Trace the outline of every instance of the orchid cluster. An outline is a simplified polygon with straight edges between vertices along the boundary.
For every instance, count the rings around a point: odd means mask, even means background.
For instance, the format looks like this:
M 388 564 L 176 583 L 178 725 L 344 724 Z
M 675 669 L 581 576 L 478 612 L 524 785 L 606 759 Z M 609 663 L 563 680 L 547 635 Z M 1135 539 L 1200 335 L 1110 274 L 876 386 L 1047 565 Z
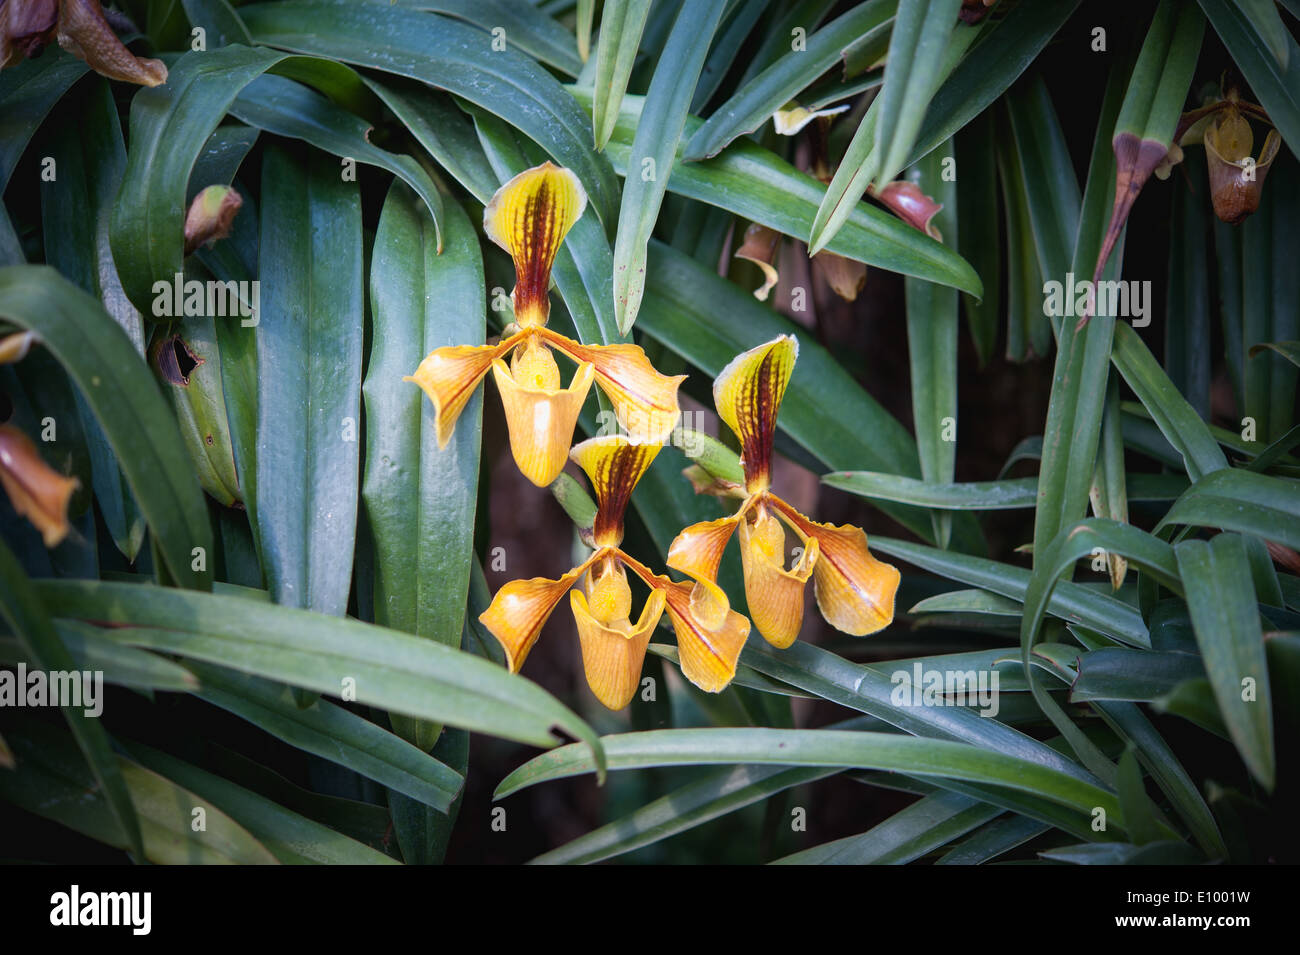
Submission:
M 717 581 L 717 570 L 728 540 L 738 529 L 748 605 L 758 631 L 774 646 L 786 648 L 795 641 L 802 621 L 804 584 L 814 576 L 818 605 L 828 622 L 851 635 L 872 633 L 892 621 L 899 571 L 871 556 L 863 530 L 812 522 L 769 489 L 776 417 L 797 356 L 797 340 L 786 335 L 738 355 L 714 383 L 717 412 L 741 441 L 745 499 L 733 516 L 685 528 L 670 547 L 668 565 L 688 575 L 683 582 L 655 572 L 621 549 L 624 515 L 635 488 L 677 423 L 679 378 L 661 375 L 636 345 L 586 346 L 548 328 L 550 270 L 566 234 L 584 211 L 587 197 L 576 175 L 549 162 L 519 174 L 500 188 L 484 210 L 485 233 L 512 256 L 515 268 L 514 319 L 496 344 L 436 348 L 410 377 L 433 401 L 437 441 L 445 448 L 459 414 L 490 369 L 504 405 L 513 456 L 521 472 L 539 487 L 552 483 L 570 458 L 586 473 L 597 501 L 588 557 L 560 577 L 511 581 L 501 587 L 479 619 L 502 645 L 510 671 L 519 672 L 552 612 L 568 593 L 589 686 L 603 705 L 617 711 L 634 697 L 650 638 L 666 611 L 675 631 L 682 674 L 703 690 L 717 693 L 730 684 L 751 628 L 750 620 L 733 609 Z M 570 448 L 579 412 L 593 381 L 608 396 L 625 434 L 595 437 Z M 635 621 L 628 570 L 650 591 Z M 803 552 L 788 570 L 785 565 L 785 526 L 799 539 Z M 569 385 L 564 388 L 553 350 L 578 364 Z

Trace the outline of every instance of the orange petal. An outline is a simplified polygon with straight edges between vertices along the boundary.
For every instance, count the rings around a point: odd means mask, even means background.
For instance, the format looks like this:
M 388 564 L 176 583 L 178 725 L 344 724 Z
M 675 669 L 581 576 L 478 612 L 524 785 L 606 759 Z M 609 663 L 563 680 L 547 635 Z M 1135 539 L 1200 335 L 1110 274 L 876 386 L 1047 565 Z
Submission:
M 0 482 L 16 512 L 26 517 L 40 532 L 46 548 L 52 548 L 62 541 L 69 531 L 67 508 L 70 497 L 78 485 L 78 480 L 60 474 L 49 467 L 41 457 L 32 441 L 21 431 L 9 425 L 0 425 Z
M 439 448 L 445 448 L 454 430 L 456 421 L 480 380 L 485 376 L 492 363 L 517 343 L 517 336 L 495 345 L 469 346 L 449 346 L 434 350 L 422 361 L 414 374 L 403 379 L 418 384 L 431 400 L 435 409 L 435 429 Z
M 730 609 L 728 597 L 716 584 L 706 580 L 676 582 L 663 575 L 657 575 L 622 551 L 617 551 L 618 558 L 641 577 L 651 588 L 663 592 L 668 612 L 677 636 L 680 666 L 684 675 L 699 688 L 708 692 L 721 692 L 734 677 L 738 659 L 748 637 L 750 626 L 748 618 Z
M 681 531 L 671 544 L 667 557 L 667 565 L 694 578 L 716 581 L 718 567 L 726 547 L 741 517 L 739 513 L 729 517 L 694 524 Z
M 738 659 L 748 637 L 750 625 L 748 618 L 730 609 L 726 596 L 716 585 L 708 581 L 685 583 L 672 582 L 662 577 L 667 608 L 677 636 L 680 665 L 683 673 L 691 682 L 704 691 L 715 693 L 724 689 L 734 678 Z
M 588 362 L 595 368 L 597 385 L 609 396 L 618 420 L 633 442 L 660 444 L 667 440 L 676 425 L 680 413 L 677 395 L 680 384 L 687 376 L 665 376 L 656 371 L 640 347 L 629 344 L 605 345 L 585 345 L 548 330 L 542 330 L 543 337 L 555 347 L 579 363 Z
M 634 488 L 656 457 L 661 447 L 657 444 L 633 444 L 625 435 L 595 437 L 573 447 L 570 456 L 587 474 L 597 498 L 597 512 L 593 527 L 594 542 L 599 546 L 616 545 L 622 540 L 624 514 Z
M 779 649 L 786 649 L 797 639 L 803 620 L 805 586 L 817 562 L 819 546 L 816 538 L 808 538 L 801 555 L 790 570 L 785 569 L 785 533 L 780 520 L 760 507 L 756 521 L 740 521 L 739 534 L 747 604 L 754 625 L 768 642 Z
M 715 380 L 713 389 L 715 404 L 719 414 L 741 441 L 747 488 L 751 493 L 767 489 L 770 482 L 770 465 L 777 415 L 798 354 L 798 342 L 792 335 L 785 335 L 736 356 Z
M 512 453 L 521 472 L 538 487 L 546 487 L 559 476 L 566 462 L 577 420 L 593 378 L 593 368 L 588 364 L 580 364 L 567 389 L 535 388 L 521 384 L 513 371 L 498 359 L 492 363 L 493 375 L 501 395 L 509 430 Z
M 100 0 L 61 0 L 58 27 L 58 39 L 60 46 L 82 59 L 95 71 L 111 79 L 153 87 L 165 83 L 169 74 L 162 60 L 137 58 L 123 45 L 105 19 Z
M 553 261 L 566 234 L 585 209 L 587 198 L 582 184 L 573 172 L 548 161 L 515 176 L 497 190 L 484 210 L 484 227 L 488 236 L 511 255 L 515 265 L 517 282 L 512 296 L 516 322 L 522 327 L 545 325 L 549 315 L 548 292 Z
M 578 588 L 570 592 L 571 607 L 578 629 L 586 678 L 593 693 L 608 709 L 617 710 L 626 707 L 636 693 L 647 647 L 664 609 L 666 597 L 662 591 L 652 590 L 637 623 L 633 626 L 625 616 L 615 621 L 603 622 L 591 614 L 586 596 Z
M 818 606 L 826 620 L 842 632 L 857 636 L 872 634 L 893 621 L 895 597 L 900 580 L 898 568 L 877 559 L 869 552 L 866 534 L 861 528 L 850 525 L 838 526 L 811 521 L 784 502 L 769 496 L 769 500 L 783 512 L 804 537 L 816 539 L 820 549 L 815 566 L 815 589 Z
M 499 588 L 488 608 L 479 616 L 480 622 L 493 634 L 505 651 L 508 668 L 513 672 L 519 672 L 529 652 L 536 642 L 545 623 L 566 592 L 570 590 L 591 564 L 599 557 L 606 556 L 601 552 L 597 552 L 581 565 L 571 570 L 557 581 L 542 577 L 511 581 Z

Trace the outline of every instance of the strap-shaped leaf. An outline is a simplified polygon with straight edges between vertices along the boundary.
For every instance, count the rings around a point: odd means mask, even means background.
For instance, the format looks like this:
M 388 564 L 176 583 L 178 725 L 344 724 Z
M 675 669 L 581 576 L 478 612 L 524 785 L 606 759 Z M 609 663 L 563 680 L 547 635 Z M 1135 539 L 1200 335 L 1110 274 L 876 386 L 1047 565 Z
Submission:
M 45 266 L 13 266 L 0 269 L 0 316 L 35 332 L 76 382 L 108 440 L 150 528 L 166 568 L 173 580 L 188 588 L 211 588 L 212 538 L 206 507 L 173 415 L 145 363 L 122 328 L 107 315 L 99 302 Z
M 367 3 L 332 3 L 319 0 L 293 0 L 241 7 L 241 16 L 258 42 L 402 75 L 454 93 L 496 114 L 545 148 L 561 165 L 571 168 L 580 178 L 600 219 L 608 225 L 614 221 L 616 186 L 610 166 L 591 149 L 589 120 L 549 73 L 528 58 L 511 49 L 492 50 L 492 35 L 446 17 Z
M 598 748 L 600 742 L 588 725 L 535 684 L 484 659 L 415 636 L 350 620 L 238 597 L 194 593 L 146 585 L 85 581 L 42 581 L 34 588 L 43 605 L 62 616 L 128 625 L 107 631 L 107 635 L 133 646 L 152 647 L 322 693 L 339 694 L 347 687 L 354 688 L 357 702 L 541 746 L 556 744 L 555 728 Z

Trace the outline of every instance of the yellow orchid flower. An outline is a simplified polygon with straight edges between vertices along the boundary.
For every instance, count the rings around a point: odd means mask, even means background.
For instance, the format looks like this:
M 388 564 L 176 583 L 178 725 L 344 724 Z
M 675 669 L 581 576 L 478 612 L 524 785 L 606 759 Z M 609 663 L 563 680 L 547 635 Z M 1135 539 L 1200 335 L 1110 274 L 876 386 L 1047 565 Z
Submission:
M 714 693 L 729 685 L 750 629 L 749 619 L 731 609 L 725 593 L 711 581 L 676 582 L 656 574 L 621 549 L 624 513 L 634 487 L 656 457 L 661 445 L 632 443 L 625 435 L 592 438 L 572 448 L 572 459 L 587 473 L 597 498 L 597 511 L 591 532 L 595 550 L 584 562 L 556 580 L 544 578 L 511 581 L 500 588 L 479 619 L 503 646 L 510 671 L 518 673 L 551 614 L 567 592 L 578 631 L 586 676 L 593 693 L 608 709 L 623 709 L 635 695 L 649 639 L 666 609 L 677 636 L 682 671 L 695 685 Z M 631 620 L 632 596 L 626 573 L 628 568 L 650 588 L 650 594 L 636 622 Z
M 581 344 L 546 327 L 550 306 L 548 294 L 552 264 L 566 234 L 583 212 L 588 199 L 575 173 L 547 162 L 517 175 L 497 191 L 484 210 L 484 227 L 489 237 L 513 256 L 517 282 L 511 296 L 515 319 L 500 343 L 480 346 L 451 346 L 433 350 L 407 380 L 417 383 L 433 402 L 438 446 L 445 447 L 453 432 L 456 420 L 477 385 L 491 370 L 504 404 L 513 455 L 521 472 L 538 486 L 548 486 L 563 469 L 579 413 L 593 380 L 609 397 L 618 420 L 635 443 L 661 444 L 670 434 L 679 416 L 677 389 L 686 376 L 666 377 L 655 370 L 640 347 L 629 344 L 602 346 Z M 552 348 L 578 364 L 568 388 L 563 387 Z
M 814 576 L 817 603 L 825 619 L 840 631 L 865 636 L 890 624 L 900 575 L 896 568 L 875 558 L 868 549 L 866 535 L 859 527 L 826 525 L 811 520 L 770 491 L 771 462 L 777 414 L 797 357 L 798 345 L 794 336 L 783 336 L 736 356 L 714 382 L 714 399 L 719 415 L 741 441 L 746 496 L 736 515 L 687 527 L 671 544 L 667 565 L 702 581 L 714 581 L 727 541 L 739 530 L 747 603 L 755 626 L 769 643 L 783 649 L 795 642 L 802 622 L 804 586 Z M 790 569 L 785 568 L 785 525 L 792 529 L 801 540 L 802 554 Z

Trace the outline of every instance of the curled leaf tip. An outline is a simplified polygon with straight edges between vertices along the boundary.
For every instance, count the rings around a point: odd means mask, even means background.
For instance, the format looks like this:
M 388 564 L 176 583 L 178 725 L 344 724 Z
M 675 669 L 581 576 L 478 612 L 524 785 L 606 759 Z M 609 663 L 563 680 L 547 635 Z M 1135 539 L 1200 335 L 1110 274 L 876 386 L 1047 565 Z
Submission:
M 910 225 L 937 240 L 942 241 L 942 235 L 932 223 L 933 218 L 943 207 L 924 193 L 916 183 L 900 180 L 888 183 L 879 189 L 869 185 L 867 194 L 876 199 Z

